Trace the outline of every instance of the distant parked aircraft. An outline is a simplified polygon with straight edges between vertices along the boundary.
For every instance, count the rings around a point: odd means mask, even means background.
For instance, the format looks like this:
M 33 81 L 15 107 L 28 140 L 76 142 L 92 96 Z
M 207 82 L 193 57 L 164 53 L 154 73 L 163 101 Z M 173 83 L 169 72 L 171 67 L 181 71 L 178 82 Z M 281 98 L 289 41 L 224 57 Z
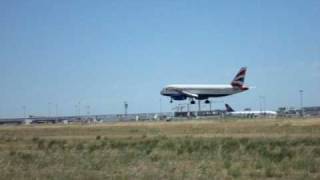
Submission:
M 274 111 L 250 111 L 252 110 L 244 111 L 236 111 L 232 108 L 231 107 L 230 105 L 226 104 L 225 104 L 227 115 L 238 116 L 245 117 L 249 117 L 266 116 L 275 116 L 278 114 Z
M 172 100 L 184 100 L 188 98 L 192 99 L 191 100 L 191 104 L 195 104 L 195 103 L 194 99 L 201 100 L 205 100 L 205 103 L 210 103 L 209 98 L 228 96 L 234 94 L 238 93 L 243 92 L 249 89 L 249 87 L 244 86 L 244 82 L 246 73 L 246 67 L 242 67 L 235 77 L 231 83 L 232 84 L 220 85 L 203 85 L 193 84 L 187 85 L 181 84 L 173 85 L 169 85 L 162 89 L 161 94 L 161 95 L 168 96 L 172 99 L 170 101 L 172 104 Z

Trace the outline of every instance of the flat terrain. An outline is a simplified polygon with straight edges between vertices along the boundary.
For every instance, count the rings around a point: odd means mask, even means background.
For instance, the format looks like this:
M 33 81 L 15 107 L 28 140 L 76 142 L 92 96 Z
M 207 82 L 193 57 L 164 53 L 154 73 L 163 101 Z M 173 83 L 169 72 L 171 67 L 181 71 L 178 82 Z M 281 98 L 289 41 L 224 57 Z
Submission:
M 149 179 L 320 179 L 320 119 L 234 119 L 232 120 L 207 120 L 175 122 L 140 122 L 78 125 L 38 125 L 0 126 L 0 179 Z

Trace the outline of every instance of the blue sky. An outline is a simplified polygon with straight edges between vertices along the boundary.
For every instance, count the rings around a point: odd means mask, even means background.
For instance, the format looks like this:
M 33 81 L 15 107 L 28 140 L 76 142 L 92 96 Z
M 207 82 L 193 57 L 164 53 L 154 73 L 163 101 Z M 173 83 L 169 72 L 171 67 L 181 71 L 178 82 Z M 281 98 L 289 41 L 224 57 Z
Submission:
M 82 113 L 86 112 L 84 106 L 90 105 L 92 114 L 123 113 L 123 101 L 129 101 L 129 112 L 159 112 L 159 102 L 161 98 L 163 111 L 170 111 L 175 104 L 171 105 L 168 98 L 162 97 L 159 93 L 163 85 L 177 83 L 229 83 L 240 66 L 248 66 L 247 84 L 256 88 L 247 92 L 224 98 L 216 99 L 215 108 L 223 108 L 223 102 L 230 103 L 236 110 L 248 107 L 259 110 L 259 96 L 265 96 L 267 109 L 275 109 L 280 106 L 299 106 L 299 89 L 304 89 L 304 105 L 319 105 L 320 75 L 320 0 L 263 0 L 224 1 L 200 0 L 163 0 L 159 1 L 145 0 L 132 1 L 128 0 L 98 0 L 94 1 L 80 0 L 0 0 L 0 100 L 0 117 L 18 117 L 23 115 L 22 105 L 27 107 L 27 114 L 47 115 L 50 108 L 53 115 L 57 103 L 59 115 L 74 115 L 76 110 L 75 105 L 80 102 Z

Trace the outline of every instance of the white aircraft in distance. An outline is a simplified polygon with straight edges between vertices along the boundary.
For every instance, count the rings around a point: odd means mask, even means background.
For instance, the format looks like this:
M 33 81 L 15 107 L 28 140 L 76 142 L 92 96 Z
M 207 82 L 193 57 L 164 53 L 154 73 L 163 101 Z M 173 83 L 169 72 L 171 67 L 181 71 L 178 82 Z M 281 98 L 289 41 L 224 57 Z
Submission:
M 168 96 L 172 99 L 170 101 L 172 104 L 172 100 L 184 100 L 188 98 L 192 99 L 191 100 L 191 104 L 195 104 L 195 103 L 194 99 L 201 100 L 205 100 L 206 104 L 210 103 L 209 98 L 220 97 L 232 95 L 238 93 L 243 92 L 249 89 L 249 87 L 245 87 L 244 83 L 246 72 L 246 67 L 242 67 L 238 73 L 236 75 L 231 83 L 232 84 L 220 85 L 201 85 L 195 84 L 187 85 L 181 84 L 173 85 L 169 85 L 162 89 L 161 94 L 161 95 Z
M 245 117 L 249 117 L 266 116 L 276 116 L 277 114 L 277 112 L 273 111 L 250 111 L 252 110 L 244 111 L 236 111 L 227 104 L 225 104 L 227 115 L 240 116 Z

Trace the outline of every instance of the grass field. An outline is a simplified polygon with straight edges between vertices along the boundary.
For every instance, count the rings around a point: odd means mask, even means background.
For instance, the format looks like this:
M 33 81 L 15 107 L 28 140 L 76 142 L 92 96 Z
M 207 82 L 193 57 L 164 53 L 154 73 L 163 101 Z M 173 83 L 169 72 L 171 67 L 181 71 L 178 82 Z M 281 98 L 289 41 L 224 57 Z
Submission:
M 172 122 L 145 122 L 80 125 L 41 125 L 19 126 L 0 126 L 0 179 L 149 179 L 320 179 L 320 119 L 261 119 L 257 120 L 219 120 Z

